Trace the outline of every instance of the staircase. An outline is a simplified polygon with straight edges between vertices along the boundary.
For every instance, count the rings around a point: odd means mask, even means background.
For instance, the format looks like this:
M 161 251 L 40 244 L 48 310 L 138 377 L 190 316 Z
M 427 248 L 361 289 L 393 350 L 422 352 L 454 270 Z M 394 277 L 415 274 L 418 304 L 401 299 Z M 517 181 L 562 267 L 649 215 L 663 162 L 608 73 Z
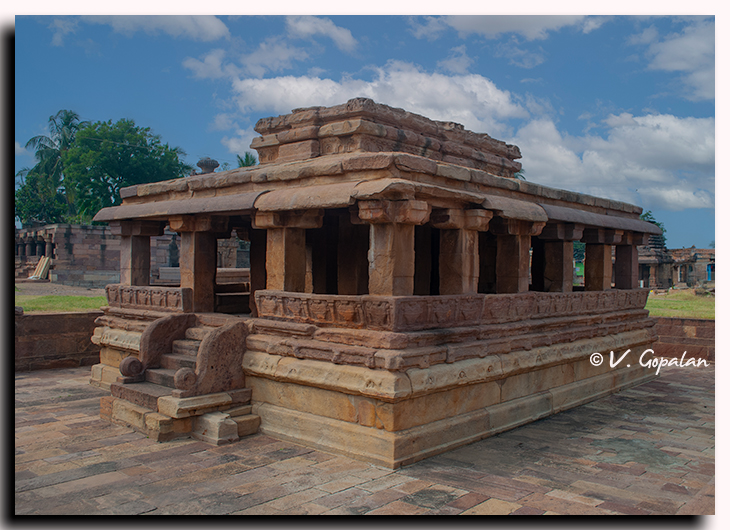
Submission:
M 192 417 L 191 429 L 177 428 L 173 436 L 168 433 L 150 432 L 150 421 L 144 422 L 144 431 L 159 441 L 164 441 L 186 435 L 217 444 L 236 441 L 241 437 L 258 432 L 260 417 L 251 413 L 251 389 L 235 388 L 221 392 L 182 397 L 185 393 L 176 388 L 175 375 L 181 368 L 194 375 L 199 361 L 201 345 L 210 333 L 231 322 L 231 316 L 215 314 L 195 314 L 194 325 L 184 330 L 184 338 L 171 341 L 171 352 L 162 354 L 159 359 L 159 367 L 146 369 L 141 375 L 133 377 L 120 377 L 117 382 L 111 384 L 111 395 L 159 416 L 166 414 L 174 422 L 181 424 Z M 129 421 L 111 414 L 111 420 L 138 428 L 137 422 Z M 219 360 L 224 363 L 230 360 L 224 356 Z

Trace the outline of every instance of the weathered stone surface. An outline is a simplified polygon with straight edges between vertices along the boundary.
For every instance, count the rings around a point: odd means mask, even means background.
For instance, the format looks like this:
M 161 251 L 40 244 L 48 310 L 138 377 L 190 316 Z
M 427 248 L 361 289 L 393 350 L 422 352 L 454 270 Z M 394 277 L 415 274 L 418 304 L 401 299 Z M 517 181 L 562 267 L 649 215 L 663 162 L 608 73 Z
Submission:
M 234 442 L 239 439 L 238 432 L 238 424 L 230 418 L 229 414 L 220 412 L 210 412 L 194 418 L 194 428 L 192 432 L 192 436 L 203 441 L 217 445 Z

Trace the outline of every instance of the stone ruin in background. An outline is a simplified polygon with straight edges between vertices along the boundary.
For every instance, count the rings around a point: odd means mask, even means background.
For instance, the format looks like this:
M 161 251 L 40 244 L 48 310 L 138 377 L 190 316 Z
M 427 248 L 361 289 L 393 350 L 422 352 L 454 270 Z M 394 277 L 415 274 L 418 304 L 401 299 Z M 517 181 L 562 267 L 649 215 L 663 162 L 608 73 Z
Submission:
M 639 219 L 641 208 L 624 203 L 546 187 L 515 179 L 520 149 L 482 134 L 359 98 L 338 106 L 297 109 L 290 114 L 259 120 L 253 144 L 261 165 L 122 189 L 123 204 L 102 210 L 94 219 L 108 222 L 121 239 L 121 283 L 107 286 L 108 302 L 92 340 L 101 346 L 101 362 L 92 369 L 92 384 L 111 390 L 102 401 L 102 417 L 137 429 L 160 441 L 188 435 L 213 443 L 231 442 L 258 430 L 271 436 L 395 468 L 567 409 L 655 377 L 638 363 L 638 356 L 656 340 L 645 308 L 648 290 L 638 288 L 638 247 L 660 229 Z M 150 240 L 168 228 L 180 236 L 180 286 L 149 286 Z M 216 282 L 216 243 L 233 232 L 250 243 L 250 280 L 222 285 Z M 586 242 L 585 287 L 573 288 L 573 244 L 576 240 Z M 621 367 L 592 366 L 591 353 L 632 350 Z

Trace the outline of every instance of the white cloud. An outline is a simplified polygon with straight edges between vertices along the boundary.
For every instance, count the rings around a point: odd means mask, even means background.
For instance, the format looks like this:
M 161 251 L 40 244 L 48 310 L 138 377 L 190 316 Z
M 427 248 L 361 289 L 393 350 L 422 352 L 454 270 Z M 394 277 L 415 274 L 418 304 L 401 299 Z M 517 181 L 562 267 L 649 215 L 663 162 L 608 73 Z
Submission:
M 225 55 L 225 51 L 221 49 L 215 49 L 210 52 L 204 57 L 202 61 L 192 58 L 187 58 L 182 62 L 183 66 L 191 70 L 196 78 L 220 78 L 226 75 L 222 67 L 222 62 Z
M 241 56 L 240 61 L 248 72 L 255 76 L 260 77 L 264 75 L 267 71 L 277 72 L 287 69 L 292 68 L 292 61 L 300 61 L 305 60 L 310 56 L 303 49 L 292 47 L 276 37 L 271 37 L 260 43 L 258 50 L 250 54 Z
M 69 17 L 65 17 L 61 18 L 54 18 L 53 22 L 49 25 L 49 29 L 53 30 L 54 34 L 53 33 L 52 44 L 54 46 L 63 46 L 63 40 L 66 35 L 75 33 L 78 27 L 78 22 L 76 19 Z
M 681 118 L 670 115 L 655 115 L 635 116 L 626 113 L 609 116 L 604 122 L 608 129 L 605 137 L 589 135 L 577 138 L 561 134 L 549 118 L 536 119 L 524 126 L 511 141 L 519 146 L 523 154 L 523 165 L 528 180 L 559 188 L 627 201 L 651 209 L 681 210 L 688 208 L 706 208 L 714 206 L 715 143 L 713 118 Z
M 470 16 L 449 16 L 443 17 L 443 22 L 455 29 L 463 36 L 473 33 L 480 34 L 488 38 L 495 38 L 504 33 L 518 33 L 528 40 L 545 39 L 550 31 L 556 31 L 569 26 L 583 25 L 582 31 L 586 32 L 599 27 L 598 21 L 589 25 L 585 16 L 572 16 L 564 15 L 552 16 L 530 15 L 498 15 Z
M 244 112 L 259 111 L 287 113 L 296 108 L 319 105 L 329 106 L 343 103 L 351 98 L 361 96 L 372 98 L 377 102 L 403 108 L 436 120 L 456 121 L 469 129 L 494 135 L 506 134 L 508 129 L 504 122 L 512 118 L 528 118 L 528 113 L 520 104 L 515 102 L 510 92 L 498 89 L 492 81 L 480 75 L 472 74 L 449 76 L 437 73 L 425 72 L 411 64 L 397 61 L 391 61 L 383 67 L 374 69 L 375 73 L 371 80 L 344 78 L 339 81 L 303 76 L 299 77 L 287 76 L 265 79 L 238 79 L 233 82 L 233 87 L 240 110 Z
M 508 41 L 500 44 L 495 48 L 495 57 L 504 57 L 509 59 L 510 64 L 527 69 L 535 67 L 544 62 L 543 48 L 539 47 L 539 52 L 526 50 L 518 47 L 517 39 L 513 37 Z
M 28 155 L 30 154 L 16 139 L 15 144 L 15 156 L 19 156 Z
M 221 141 L 221 144 L 225 146 L 230 153 L 242 155 L 247 151 L 255 152 L 250 146 L 253 138 L 260 136 L 251 127 L 246 129 L 237 129 L 234 137 L 224 136 Z
M 347 52 L 351 52 L 357 47 L 357 41 L 348 29 L 337 26 L 329 18 L 321 18 L 313 16 L 287 16 L 286 21 L 287 29 L 290 36 L 296 37 L 307 38 L 317 35 L 323 35 L 332 39 L 336 46 L 341 50 Z
M 466 45 L 462 45 L 451 49 L 449 58 L 438 62 L 438 66 L 453 73 L 462 74 L 466 74 L 473 61 L 474 60 L 466 55 Z
M 691 100 L 710 100 L 715 98 L 715 25 L 714 20 L 696 20 L 684 27 L 681 33 L 675 33 L 668 35 L 661 40 L 657 30 L 652 27 L 629 39 L 629 44 L 648 45 L 646 54 L 650 61 L 648 65 L 648 69 L 684 73 L 681 79 L 686 89 L 686 97 Z
M 233 115 L 225 113 L 220 113 L 215 116 L 213 122 L 209 126 L 209 131 L 224 131 L 232 129 L 238 126 L 237 125 L 233 116 Z
M 443 18 L 439 17 L 425 16 L 425 24 L 419 24 L 416 18 L 412 17 L 407 20 L 411 28 L 410 32 L 418 39 L 425 38 L 430 41 L 437 39 L 443 31 L 447 29 L 448 27 Z
M 150 34 L 162 32 L 174 37 L 183 37 L 201 41 L 212 41 L 222 38 L 230 38 L 230 32 L 224 23 L 215 16 L 209 15 L 147 15 L 143 16 L 129 15 L 85 15 L 81 17 L 85 22 L 110 25 L 114 31 L 131 36 L 137 31 L 143 31 Z

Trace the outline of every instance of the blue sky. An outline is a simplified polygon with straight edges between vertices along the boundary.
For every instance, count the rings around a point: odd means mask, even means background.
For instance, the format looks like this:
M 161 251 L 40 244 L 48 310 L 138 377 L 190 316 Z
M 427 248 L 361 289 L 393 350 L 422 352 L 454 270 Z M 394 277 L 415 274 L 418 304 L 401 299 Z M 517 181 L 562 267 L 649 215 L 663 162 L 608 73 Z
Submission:
M 149 127 L 170 145 L 182 147 L 193 166 L 204 155 L 235 167 L 235 155 L 248 151 L 258 118 L 287 113 L 298 107 L 339 104 L 360 95 L 439 120 L 449 120 L 519 146 L 527 181 L 627 201 L 651 211 L 667 227 L 668 247 L 707 247 L 715 238 L 715 17 L 561 16 L 111 16 L 97 16 L 25 16 L 15 17 L 15 170 L 33 164 L 33 156 L 22 148 L 30 137 L 47 132 L 47 119 L 61 109 L 73 109 L 86 121 L 132 118 L 139 125 Z

